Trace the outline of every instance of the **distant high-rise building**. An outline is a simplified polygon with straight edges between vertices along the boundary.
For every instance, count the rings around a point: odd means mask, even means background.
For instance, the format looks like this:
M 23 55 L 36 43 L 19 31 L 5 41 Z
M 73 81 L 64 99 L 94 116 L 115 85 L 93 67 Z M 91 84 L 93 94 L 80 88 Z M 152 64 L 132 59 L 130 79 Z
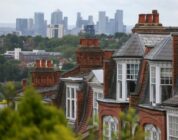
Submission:
M 64 30 L 67 31 L 68 29 L 68 17 L 64 17 L 63 23 L 64 27 Z
M 34 29 L 35 35 L 47 36 L 46 35 L 46 28 L 45 30 L 46 27 L 44 17 L 44 13 L 38 12 L 37 11 L 34 15 Z
M 29 18 L 27 22 L 28 28 L 28 30 L 33 30 L 33 25 L 34 27 L 33 23 L 34 25 L 33 20 L 32 18 Z
M 76 26 L 77 28 L 81 28 L 82 26 L 82 20 L 81 13 L 79 11 L 77 14 Z
M 61 12 L 58 8 L 56 11 L 52 12 L 51 17 L 51 24 L 54 25 L 63 24 L 63 15 L 62 10 Z
M 123 11 L 121 10 L 117 10 L 115 14 L 115 32 L 124 32 L 124 28 L 123 19 Z
M 106 33 L 106 25 L 107 23 L 106 22 L 107 18 L 106 20 L 106 15 L 105 11 L 100 11 L 99 14 L 98 29 L 98 32 L 99 34 Z
M 88 17 L 88 25 L 94 25 L 93 16 L 91 15 L 89 16 Z
M 109 19 L 107 23 L 107 34 L 113 35 L 115 32 L 115 20 L 113 19 Z
M 16 21 L 16 31 L 20 32 L 21 35 L 27 35 L 28 26 L 27 19 L 23 18 L 17 18 Z
M 54 25 L 50 24 L 52 25 L 48 25 L 47 32 L 47 37 L 50 38 L 62 38 L 64 35 L 64 28 L 63 24 Z
M 34 26 L 33 19 L 31 18 L 29 18 L 27 22 L 28 30 L 28 35 L 33 35 L 34 31 Z

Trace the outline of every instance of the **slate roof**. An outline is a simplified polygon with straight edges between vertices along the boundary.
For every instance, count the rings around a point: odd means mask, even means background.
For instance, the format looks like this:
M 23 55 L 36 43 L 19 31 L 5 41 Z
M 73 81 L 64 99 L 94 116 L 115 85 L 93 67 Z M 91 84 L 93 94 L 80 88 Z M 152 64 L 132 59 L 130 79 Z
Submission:
M 174 107 L 178 107 L 178 94 L 173 97 L 163 102 L 163 105 L 168 106 Z
M 173 53 L 173 51 L 172 46 L 173 46 L 172 42 L 172 38 L 173 37 L 169 36 L 163 40 L 158 44 L 157 44 L 155 48 L 150 51 L 150 53 L 149 53 L 145 56 L 145 60 L 146 59 L 154 61 L 156 60 L 159 61 L 172 61 Z
M 167 37 L 169 35 L 164 35 L 148 34 L 140 34 L 134 33 L 136 34 L 132 34 L 131 38 L 117 51 L 113 54 L 113 57 L 143 57 L 144 55 L 145 46 L 146 47 L 155 47 L 156 43 L 157 44 Z

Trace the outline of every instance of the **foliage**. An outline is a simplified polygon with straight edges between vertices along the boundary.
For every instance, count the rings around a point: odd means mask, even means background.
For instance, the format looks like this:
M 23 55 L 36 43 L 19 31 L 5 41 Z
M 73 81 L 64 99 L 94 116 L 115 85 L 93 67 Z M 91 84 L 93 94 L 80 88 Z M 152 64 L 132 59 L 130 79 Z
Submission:
M 1 42 L 4 42 L 0 44 L 0 53 L 3 53 L 8 50 L 14 50 L 12 49 L 19 47 L 23 49 L 21 50 L 43 49 L 44 49 L 47 51 L 58 51 L 62 53 L 63 57 L 68 58 L 66 59 L 70 58 L 74 59 L 75 57 L 75 52 L 79 44 L 80 37 L 81 38 L 85 37 L 84 36 L 83 34 L 78 35 L 80 36 L 67 35 L 60 39 L 56 38 L 48 39 L 49 38 L 44 38 L 40 36 L 33 37 L 27 36 L 28 37 L 23 36 L 17 37 L 19 36 L 13 35 L 1 36 L 0 39 Z M 103 48 L 119 48 L 129 37 L 130 36 L 124 33 L 117 33 L 113 36 L 103 34 L 94 36 L 100 40 L 100 47 Z
M 5 99 L 7 101 L 7 105 L 10 107 L 14 108 L 15 102 L 15 98 L 17 94 L 15 84 L 12 82 L 8 82 L 3 86 L 2 87 L 2 94 L 1 92 L 3 99 Z
M 4 58 L 4 57 L 0 55 L 0 82 L 13 81 L 19 81 L 27 76 L 27 69 L 23 68 L 20 68 L 19 66 L 19 62 L 15 60 L 8 60 Z
M 138 118 L 137 113 L 136 115 L 136 110 L 132 108 L 129 108 L 128 112 L 124 113 L 125 112 L 121 112 L 119 115 L 120 120 L 124 123 L 125 126 L 121 130 L 120 136 L 122 140 L 144 140 L 145 134 L 142 128 L 137 124 Z
M 7 108 L 0 110 L 0 139 L 3 140 L 73 140 L 75 139 L 74 135 L 70 129 L 67 125 L 67 120 L 66 122 L 65 117 L 62 111 L 52 106 L 48 106 L 43 104 L 40 97 L 36 91 L 32 88 L 27 88 L 18 106 L 18 110 L 13 110 L 9 108 Z

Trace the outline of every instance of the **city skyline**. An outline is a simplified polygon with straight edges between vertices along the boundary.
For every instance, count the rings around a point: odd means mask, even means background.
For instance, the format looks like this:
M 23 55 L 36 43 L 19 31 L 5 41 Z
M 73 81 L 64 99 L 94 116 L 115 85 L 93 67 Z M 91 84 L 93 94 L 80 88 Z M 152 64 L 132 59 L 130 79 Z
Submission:
M 119 9 L 123 10 L 124 14 L 124 24 L 130 25 L 134 25 L 138 21 L 137 17 L 139 13 L 146 13 L 151 10 L 153 9 L 157 9 L 161 16 L 160 17 L 160 21 L 163 25 L 168 26 L 178 26 L 178 8 L 177 10 L 178 1 L 176 0 L 170 0 L 168 5 L 167 0 L 156 0 L 158 1 L 150 0 L 145 0 L 147 1 L 139 0 L 124 0 L 120 1 L 114 0 L 108 1 L 110 0 L 98 0 L 97 2 L 93 0 L 85 0 L 85 2 L 78 0 L 73 1 L 67 0 L 63 1 L 51 0 L 52 1 L 33 0 L 29 1 L 25 0 L 17 0 L 15 1 L 8 0 L 1 2 L 0 9 L 0 14 L 1 18 L 0 23 L 15 23 L 16 18 L 32 18 L 35 11 L 36 12 L 44 12 L 45 17 L 48 21 L 48 25 L 49 24 L 51 19 L 50 20 L 51 13 L 57 9 L 60 9 L 63 13 L 63 15 L 68 17 L 69 19 L 69 25 L 75 25 L 76 21 L 76 16 L 77 12 L 81 12 L 81 16 L 86 20 L 89 15 L 93 15 L 94 21 L 95 23 L 98 19 L 98 12 L 101 11 L 106 11 L 106 15 L 112 18 L 113 18 L 115 11 L 115 10 Z

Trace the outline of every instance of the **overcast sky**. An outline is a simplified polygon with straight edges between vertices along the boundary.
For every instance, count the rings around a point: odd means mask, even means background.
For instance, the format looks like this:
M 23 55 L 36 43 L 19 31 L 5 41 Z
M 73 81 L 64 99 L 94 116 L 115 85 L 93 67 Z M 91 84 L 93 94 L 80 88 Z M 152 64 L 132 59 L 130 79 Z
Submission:
M 63 11 L 63 15 L 69 17 L 69 23 L 70 25 L 74 25 L 76 21 L 76 14 L 77 12 L 81 12 L 84 19 L 86 19 L 88 15 L 93 15 L 95 22 L 98 18 L 98 11 L 106 11 L 107 17 L 108 15 L 111 19 L 113 17 L 116 10 L 121 8 L 124 12 L 124 23 L 127 25 L 134 25 L 138 20 L 138 14 L 141 13 L 150 13 L 152 9 L 156 9 L 159 11 L 160 15 L 160 21 L 163 25 L 170 26 L 178 26 L 178 0 L 0 0 L 0 23 L 15 23 L 15 19 L 18 18 L 33 18 L 34 12 L 44 12 L 45 16 L 45 17 L 49 22 L 51 13 L 52 12 L 57 9 L 59 9 Z

